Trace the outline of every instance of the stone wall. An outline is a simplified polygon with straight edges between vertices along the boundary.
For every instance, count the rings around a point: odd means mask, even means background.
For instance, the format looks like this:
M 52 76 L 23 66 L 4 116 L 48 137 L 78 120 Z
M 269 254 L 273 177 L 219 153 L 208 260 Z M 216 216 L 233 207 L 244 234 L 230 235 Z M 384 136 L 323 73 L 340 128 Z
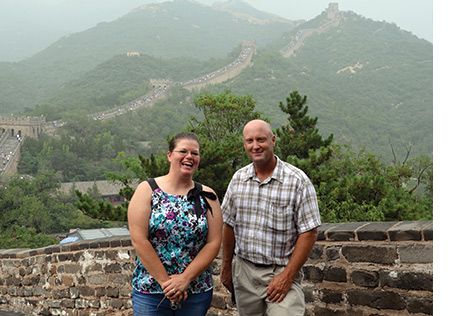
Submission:
M 42 133 L 44 128 L 45 122 L 45 118 L 41 116 L 42 117 L 30 117 L 0 116 L 0 127 L 6 130 L 12 136 L 16 136 L 20 132 L 21 136 L 27 136 L 33 138 L 38 138 Z
M 321 227 L 316 245 L 303 269 L 305 298 L 307 302 L 307 315 L 350 315 L 354 316 L 395 315 L 431 315 L 433 303 L 432 240 L 433 236 L 432 222 L 384 222 L 380 223 L 359 223 L 325 224 Z M 33 250 L 13 249 L 0 251 L 0 309 L 21 312 L 27 315 L 131 315 L 130 286 L 130 277 L 132 273 L 134 252 L 128 237 L 107 239 L 52 246 Z M 212 265 L 216 285 L 210 315 L 239 315 L 231 304 L 229 296 L 219 281 L 220 257 Z

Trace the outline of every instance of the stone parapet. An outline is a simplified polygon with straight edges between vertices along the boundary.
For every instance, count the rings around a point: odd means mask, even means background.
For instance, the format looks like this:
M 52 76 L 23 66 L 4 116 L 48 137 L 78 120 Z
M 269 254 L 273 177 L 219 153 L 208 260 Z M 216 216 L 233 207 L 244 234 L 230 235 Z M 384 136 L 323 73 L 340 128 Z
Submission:
M 318 240 L 302 270 L 304 277 L 303 285 L 307 304 L 307 315 L 356 315 L 360 316 L 379 315 L 431 315 L 433 306 L 432 237 L 432 221 L 420 222 L 377 222 L 330 224 L 323 224 L 319 231 Z M 130 282 L 133 269 L 135 253 L 128 237 L 112 238 L 50 246 L 37 249 L 16 249 L 0 250 L 0 309 L 21 312 L 27 315 L 131 315 Z M 213 303 L 207 315 L 238 316 L 237 312 L 231 302 L 229 294 L 220 283 L 219 275 L 221 260 L 219 256 L 212 264 L 215 284 Z

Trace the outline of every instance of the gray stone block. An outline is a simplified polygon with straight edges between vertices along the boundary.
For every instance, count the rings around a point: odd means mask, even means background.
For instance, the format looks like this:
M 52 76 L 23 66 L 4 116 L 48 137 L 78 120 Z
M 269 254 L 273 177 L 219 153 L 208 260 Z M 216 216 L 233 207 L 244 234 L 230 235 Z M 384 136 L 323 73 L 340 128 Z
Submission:
M 327 316 L 347 316 L 346 310 L 340 309 L 329 307 L 325 307 L 315 306 L 314 309 L 314 315 Z
M 315 301 L 314 290 L 314 288 L 306 286 L 303 286 L 303 290 L 305 298 L 305 302 L 307 303 L 311 303 Z
M 345 244 L 342 248 L 342 253 L 345 258 L 350 262 L 366 262 L 388 264 L 394 264 L 398 257 L 397 251 L 395 246 L 345 246 Z
M 432 241 L 433 239 L 433 222 L 431 222 L 426 225 L 425 226 L 422 231 L 423 233 L 423 237 L 425 241 Z
M 52 290 L 52 298 L 57 299 L 70 298 L 70 293 L 68 288 L 64 288 L 66 289 L 58 289 Z
M 305 280 L 307 280 L 313 282 L 322 282 L 324 277 L 324 273 L 323 272 L 320 268 L 313 266 L 304 266 L 302 269 L 304 276 Z
M 392 288 L 396 288 L 408 290 L 412 290 L 433 291 L 433 277 L 431 274 L 418 272 L 407 272 L 385 271 L 380 271 L 380 286 L 387 286 Z
M 411 244 L 404 246 L 400 246 L 398 250 L 401 263 L 433 263 L 433 244 Z
M 227 295 L 220 293 L 214 293 L 213 296 L 211 304 L 211 306 L 222 309 L 226 309 L 227 307 Z
M 325 240 L 326 240 L 326 233 L 329 229 L 334 227 L 338 225 L 339 224 L 329 223 L 324 223 L 326 224 L 322 224 L 318 229 L 318 233 L 317 238 L 318 241 Z
M 417 241 L 422 240 L 422 230 L 430 223 L 427 221 L 406 221 L 404 222 L 400 222 L 392 227 L 388 231 L 389 239 L 392 241 L 398 241 L 415 240 Z
M 358 222 L 356 223 L 343 223 L 331 228 L 327 230 L 326 234 L 328 240 L 339 241 L 348 241 L 355 240 L 356 238 L 356 230 L 368 224 L 364 222 Z
M 433 299 L 431 296 L 430 298 L 424 297 L 409 297 L 411 298 L 407 298 L 407 310 L 412 313 L 421 313 L 431 315 L 433 314 Z
M 387 240 L 388 238 L 387 230 L 396 224 L 398 222 L 374 222 L 366 225 L 358 229 L 356 232 L 358 240 Z
M 363 227 L 364 226 L 368 224 L 364 222 L 357 222 L 355 223 L 343 223 L 331 228 L 326 231 L 326 236 L 328 240 L 339 241 L 352 241 L 356 239 L 356 235 L 355 231 L 359 228 Z
M 61 308 L 62 307 L 69 308 L 75 308 L 75 304 L 74 300 L 70 299 L 62 299 L 60 303 Z
M 337 304 L 342 302 L 343 300 L 343 293 L 340 291 L 333 290 L 329 289 L 323 289 L 321 295 L 321 299 L 324 303 L 331 304 Z
M 359 286 L 369 287 L 370 288 L 374 288 L 378 286 L 379 282 L 379 276 L 378 272 L 374 271 L 365 271 L 359 270 L 357 271 L 353 271 L 351 275 L 351 279 L 353 283 Z
M 81 286 L 77 288 L 79 289 L 79 295 L 82 297 L 87 297 L 94 296 L 95 294 L 95 289 L 92 288 L 88 286 Z
M 122 270 L 122 268 L 120 264 L 118 263 L 110 263 L 112 264 L 108 264 L 104 267 L 104 271 L 107 273 L 120 273 Z
M 336 260 L 340 258 L 340 248 L 336 247 L 328 247 L 325 252 L 327 260 L 331 261 Z
M 107 289 L 106 287 L 106 296 L 115 298 L 119 297 L 119 289 L 117 288 L 108 287 Z
M 402 310 L 407 306 L 403 298 L 399 293 L 388 291 L 371 290 L 361 289 L 350 289 L 347 293 L 348 302 L 352 305 L 359 305 L 373 307 L 371 308 L 383 309 Z
M 323 253 L 323 246 L 316 244 L 313 247 L 309 256 L 309 259 L 314 260 L 321 258 L 321 257 Z
M 344 268 L 336 267 L 326 267 L 323 272 L 324 276 L 324 280 L 325 280 L 333 282 L 347 282 L 347 273 L 345 269 Z

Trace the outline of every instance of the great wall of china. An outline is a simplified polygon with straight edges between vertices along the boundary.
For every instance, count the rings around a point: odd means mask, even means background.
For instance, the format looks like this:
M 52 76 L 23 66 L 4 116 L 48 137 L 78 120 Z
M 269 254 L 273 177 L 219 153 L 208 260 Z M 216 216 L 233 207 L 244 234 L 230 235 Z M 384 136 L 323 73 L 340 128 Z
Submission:
M 342 15 L 339 11 L 337 3 L 330 3 L 328 8 L 326 12 L 327 14 L 327 21 L 318 27 L 317 28 L 305 29 L 302 28 L 298 29 L 294 36 L 292 38 L 288 45 L 280 49 L 280 53 L 283 57 L 288 58 L 292 56 L 299 50 L 304 46 L 304 40 L 313 35 L 320 34 L 328 31 L 333 28 L 338 26 L 342 18 Z
M 413 222 L 324 223 L 319 229 L 318 239 L 302 271 L 304 276 L 302 284 L 306 303 L 306 316 L 424 316 L 433 314 L 433 223 L 429 221 Z M 0 315 L 2 310 L 21 312 L 25 315 L 52 315 L 105 316 L 109 315 L 124 316 L 132 315 L 131 292 L 131 277 L 134 265 L 135 252 L 128 236 L 89 240 L 35 249 L 16 249 L 0 250 Z M 214 296 L 207 316 L 239 316 L 228 292 L 221 283 L 219 275 L 221 260 L 220 254 L 211 267 L 214 277 Z
M 306 315 L 405 316 L 409 315 L 422 316 L 433 314 L 433 222 L 393 222 L 371 223 L 358 223 L 324 224 L 320 227 L 318 240 L 307 262 L 303 268 L 305 300 L 307 305 Z M 130 281 L 135 253 L 128 237 L 79 242 L 36 249 L 18 249 L 0 250 L 0 310 L 16 311 L 24 315 L 132 315 L 130 295 Z M 140 108 L 153 106 L 157 101 L 167 97 L 170 88 L 177 85 L 191 91 L 232 79 L 252 63 L 255 47 L 249 52 L 244 44 L 237 60 L 242 57 L 241 63 L 231 67 L 236 61 L 212 73 L 181 83 L 164 80 L 150 80 L 150 93 L 117 108 L 88 115 L 95 120 L 107 120 Z M 13 174 L 20 156 L 20 147 L 25 137 L 38 137 L 43 133 L 51 132 L 64 125 L 63 121 L 46 122 L 45 118 L 19 117 L 0 117 L 0 177 Z M 327 22 L 314 29 L 299 29 L 288 45 L 279 50 L 282 56 L 288 58 L 298 53 L 308 37 L 325 32 L 338 25 L 342 18 L 336 4 L 330 4 L 327 13 Z M 220 283 L 218 274 L 221 262 L 220 255 L 212 266 L 215 281 L 214 298 L 207 316 L 237 316 L 237 312 L 228 293 Z
M 212 72 L 184 82 L 175 82 L 165 79 L 153 79 L 149 80 L 149 92 L 146 94 L 123 105 L 107 110 L 90 114 L 87 116 L 92 119 L 100 121 L 105 120 L 112 119 L 118 116 L 141 108 L 153 106 L 156 102 L 167 98 L 171 87 L 181 87 L 187 90 L 192 91 L 203 89 L 209 85 L 215 85 L 229 80 L 238 76 L 243 70 L 252 65 L 252 59 L 256 52 L 256 44 L 252 41 L 245 41 L 241 43 L 241 50 L 239 56 L 231 63 L 219 69 Z M 42 133 L 53 134 L 61 127 L 66 123 L 62 120 L 46 122 L 44 117 L 26 117 L 0 116 L 0 180 L 16 173 L 17 166 L 20 156 L 20 147 L 25 137 L 38 138 Z M 342 16 L 339 11 L 337 3 L 331 3 L 326 11 L 327 19 L 323 24 L 316 28 L 310 29 L 299 29 L 294 35 L 289 43 L 284 48 L 280 49 L 280 53 L 283 57 L 288 58 L 296 54 L 304 45 L 305 39 L 315 34 L 319 34 L 327 31 L 334 27 L 338 26 Z M 133 58 L 140 57 L 133 55 Z

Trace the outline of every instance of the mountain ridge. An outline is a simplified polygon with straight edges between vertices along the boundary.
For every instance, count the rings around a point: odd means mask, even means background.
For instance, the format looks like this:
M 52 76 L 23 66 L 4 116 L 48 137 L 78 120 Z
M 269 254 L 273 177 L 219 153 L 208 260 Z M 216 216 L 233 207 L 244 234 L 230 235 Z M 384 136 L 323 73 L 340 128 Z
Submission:
M 324 131 L 336 134 L 340 140 L 349 140 L 360 146 L 367 144 L 377 151 L 385 150 L 389 141 L 393 140 L 399 145 L 412 141 L 421 143 L 419 152 L 432 153 L 432 44 L 422 40 L 392 24 L 367 19 L 350 11 L 339 11 L 343 18 L 340 23 L 321 33 L 314 34 L 305 39 L 301 48 L 287 58 L 282 58 L 279 52 L 280 48 L 288 44 L 298 31 L 304 29 L 316 29 L 325 23 L 330 13 L 329 7 L 315 18 L 294 27 L 290 26 L 287 32 L 282 32 L 265 46 L 257 44 L 257 53 L 253 62 L 253 66 L 247 69 L 238 77 L 217 86 L 212 86 L 207 90 L 219 92 L 228 89 L 240 94 L 252 94 L 257 101 L 258 109 L 273 118 L 274 125 L 278 126 L 283 123 L 284 117 L 275 105 L 286 97 L 291 90 L 298 90 L 309 97 L 311 113 L 317 116 Z M 171 17 L 182 18 L 184 9 L 171 10 Z M 88 86 L 93 84 L 82 73 L 77 80 Z M 115 84 L 120 85 L 120 80 L 128 80 L 125 74 L 119 74 Z M 203 14 L 212 13 L 210 9 L 202 7 Z M 172 3 L 157 8 L 174 8 Z M 225 63 L 216 58 L 216 67 Z M 120 67 L 121 59 L 116 59 L 117 65 L 111 68 Z M 102 70 L 105 77 L 109 77 L 107 68 Z M 384 129 L 378 137 L 371 134 L 380 132 L 380 128 Z M 190 6 L 191 2 L 179 1 L 177 2 Z M 407 126 L 408 120 L 414 123 L 412 127 Z M 118 22 L 126 25 L 126 18 Z M 129 89 L 139 89 L 137 84 Z M 358 133 L 365 135 L 358 140 Z M 172 19 L 175 25 L 180 20 Z M 195 67 L 203 67 L 200 62 Z M 392 119 L 398 117 L 398 122 Z M 101 93 L 101 81 L 99 87 Z

